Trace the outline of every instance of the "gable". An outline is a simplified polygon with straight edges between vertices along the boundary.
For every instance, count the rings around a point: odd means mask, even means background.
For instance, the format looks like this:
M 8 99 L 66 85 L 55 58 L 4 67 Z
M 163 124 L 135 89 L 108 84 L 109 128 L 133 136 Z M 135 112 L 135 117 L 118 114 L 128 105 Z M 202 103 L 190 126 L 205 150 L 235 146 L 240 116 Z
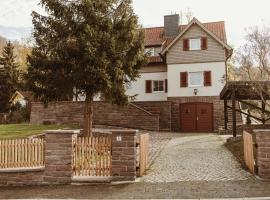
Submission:
M 181 37 L 173 43 L 167 53 L 167 64 L 193 63 L 204 62 L 212 62 L 225 61 L 226 59 L 225 50 L 223 46 L 214 38 L 197 24 L 196 23 L 191 25 Z M 208 41 L 208 50 L 188 51 L 184 51 L 183 48 L 183 40 L 187 38 L 200 38 L 203 37 L 207 37 Z

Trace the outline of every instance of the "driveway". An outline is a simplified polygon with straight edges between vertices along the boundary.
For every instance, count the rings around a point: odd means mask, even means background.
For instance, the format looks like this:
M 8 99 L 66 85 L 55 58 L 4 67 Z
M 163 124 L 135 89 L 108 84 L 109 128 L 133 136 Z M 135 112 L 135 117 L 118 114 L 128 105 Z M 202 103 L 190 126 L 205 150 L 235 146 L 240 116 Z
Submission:
M 220 136 L 214 134 L 188 135 L 183 136 L 179 135 L 172 135 L 168 141 L 169 137 L 165 137 L 166 141 L 159 153 L 155 158 L 146 175 L 140 181 L 155 183 L 170 182 L 193 181 L 237 181 L 253 179 L 253 175 L 242 169 L 240 163 L 235 158 L 224 146 L 225 140 Z M 152 138 L 152 143 L 155 143 L 155 138 Z

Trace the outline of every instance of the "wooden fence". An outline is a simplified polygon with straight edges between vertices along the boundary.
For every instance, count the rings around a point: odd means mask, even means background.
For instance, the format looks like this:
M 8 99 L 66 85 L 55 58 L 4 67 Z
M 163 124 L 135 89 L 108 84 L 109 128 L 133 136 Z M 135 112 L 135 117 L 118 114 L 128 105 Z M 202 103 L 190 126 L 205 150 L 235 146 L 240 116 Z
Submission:
M 138 150 L 137 157 L 138 155 L 137 163 L 138 161 L 137 168 L 138 166 L 137 174 L 139 177 L 143 176 L 148 166 L 149 158 L 149 134 L 141 134 L 143 135 L 139 135 L 138 138 L 137 145 L 138 143 Z
M 6 140 L 0 140 L 0 169 L 25 168 L 30 168 L 43 167 L 44 165 L 44 139 L 8 139 Z
M 111 176 L 111 136 L 91 137 L 77 137 L 76 135 L 73 139 L 73 162 L 74 176 L 78 176 L 101 177 L 107 177 Z
M 244 147 L 244 156 L 245 162 L 247 166 L 251 173 L 255 174 L 255 166 L 254 149 L 254 143 L 252 134 L 248 133 L 249 132 L 244 131 L 243 135 Z

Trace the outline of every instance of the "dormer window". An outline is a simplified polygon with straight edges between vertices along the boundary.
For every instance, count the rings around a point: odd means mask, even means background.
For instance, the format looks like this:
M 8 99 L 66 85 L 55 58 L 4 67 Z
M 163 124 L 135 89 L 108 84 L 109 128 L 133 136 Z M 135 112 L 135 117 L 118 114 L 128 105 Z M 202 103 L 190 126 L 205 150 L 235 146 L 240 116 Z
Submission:
M 153 48 L 145 48 L 145 54 L 150 57 L 153 56 L 155 56 L 155 49 Z
M 193 39 L 190 39 L 189 41 L 189 45 L 190 49 L 188 50 L 201 50 L 201 38 L 197 38 Z

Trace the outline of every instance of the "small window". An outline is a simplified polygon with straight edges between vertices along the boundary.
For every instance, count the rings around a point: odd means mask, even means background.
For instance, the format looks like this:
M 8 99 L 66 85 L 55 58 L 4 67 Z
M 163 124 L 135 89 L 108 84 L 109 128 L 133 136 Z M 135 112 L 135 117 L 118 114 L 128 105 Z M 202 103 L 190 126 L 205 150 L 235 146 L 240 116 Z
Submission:
M 155 56 L 155 49 L 153 48 L 145 48 L 145 54 L 148 56 Z
M 192 72 L 190 73 L 189 74 L 189 86 L 192 87 L 198 87 L 203 86 L 203 72 Z
M 191 39 L 189 40 L 189 44 L 190 50 L 201 50 L 201 38 L 197 38 L 195 39 Z
M 164 85 L 164 81 L 162 80 L 156 80 L 154 81 L 153 82 L 153 91 L 156 92 L 164 92 L 165 90 L 163 89 L 165 89 Z

